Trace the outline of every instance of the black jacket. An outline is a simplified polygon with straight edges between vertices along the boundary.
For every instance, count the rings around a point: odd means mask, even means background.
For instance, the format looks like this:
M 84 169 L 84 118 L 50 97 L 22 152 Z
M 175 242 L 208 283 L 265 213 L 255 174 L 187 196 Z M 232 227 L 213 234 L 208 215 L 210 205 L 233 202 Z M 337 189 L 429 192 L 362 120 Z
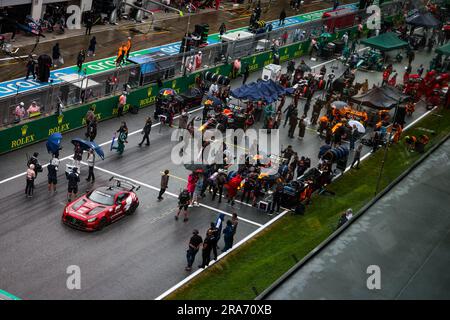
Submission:
M 69 182 L 69 185 L 74 186 L 78 185 L 78 184 L 80 181 L 79 174 L 72 172 L 68 175 L 68 177 L 67 178 Z
M 146 122 L 146 123 L 143 129 L 143 133 L 147 135 L 150 134 L 152 126 L 152 123 L 150 122 Z

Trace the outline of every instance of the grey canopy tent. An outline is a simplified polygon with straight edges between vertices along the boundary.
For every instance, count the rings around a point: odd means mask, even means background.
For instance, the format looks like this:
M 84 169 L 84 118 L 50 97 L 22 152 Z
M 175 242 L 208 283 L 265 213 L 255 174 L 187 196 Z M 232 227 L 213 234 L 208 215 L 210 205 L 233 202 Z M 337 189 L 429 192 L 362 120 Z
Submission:
M 381 110 L 382 109 L 391 109 L 397 104 L 406 100 L 410 97 L 402 93 L 395 88 L 388 86 L 383 87 L 375 87 L 365 93 L 356 95 L 350 98 L 350 100 L 359 104 L 372 108 Z
M 386 85 L 380 88 L 385 92 L 385 94 L 390 97 L 397 101 L 403 102 L 411 98 L 410 96 L 405 94 L 400 90 L 394 86 Z
M 423 13 L 418 12 L 406 18 L 406 23 L 412 25 L 416 27 L 436 28 L 441 25 L 441 22 L 430 13 L 429 12 Z
M 398 38 L 396 34 L 392 32 L 388 32 L 382 34 L 378 36 L 372 37 L 361 41 L 361 43 L 366 45 L 372 48 L 377 49 L 381 51 L 389 51 L 403 48 L 408 46 L 408 43 Z

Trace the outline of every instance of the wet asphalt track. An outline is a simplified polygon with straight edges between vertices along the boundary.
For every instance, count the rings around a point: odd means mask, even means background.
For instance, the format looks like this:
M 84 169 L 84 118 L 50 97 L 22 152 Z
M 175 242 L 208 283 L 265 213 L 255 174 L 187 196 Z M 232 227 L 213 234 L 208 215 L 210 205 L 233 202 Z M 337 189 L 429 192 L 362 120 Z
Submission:
M 49 196 L 46 189 L 46 169 L 37 177 L 35 197 L 29 200 L 24 196 L 25 176 L 16 176 L 26 170 L 26 155 L 38 150 L 43 165 L 49 158 L 43 142 L 0 157 L 0 274 L 0 288 L 24 299 L 153 299 L 186 277 L 190 273 L 184 272 L 187 243 L 193 229 L 197 228 L 203 236 L 211 221 L 215 220 L 218 214 L 214 208 L 230 213 L 234 210 L 242 217 L 252 222 L 240 221 L 235 243 L 258 228 L 258 224 L 265 224 L 272 217 L 251 207 L 237 203 L 234 209 L 226 204 L 211 203 L 209 197 L 204 202 L 212 208 L 192 208 L 189 223 L 176 222 L 173 217 L 177 204 L 177 199 L 167 194 L 162 202 L 156 202 L 157 191 L 143 186 L 138 192 L 141 204 L 135 215 L 123 219 L 100 232 L 88 233 L 73 230 L 61 224 L 60 219 L 65 204 L 67 184 L 63 172 L 66 161 L 62 162 L 59 177 L 58 194 Z M 169 142 L 171 129 L 154 127 L 151 136 L 151 147 L 137 147 L 142 136 L 138 133 L 130 135 L 123 157 L 106 151 L 106 160 L 97 159 L 96 165 L 101 168 L 139 181 L 154 187 L 159 188 L 160 172 L 168 168 L 174 176 L 170 179 L 168 191 L 177 194 L 184 185 L 188 172 L 183 166 L 176 166 L 170 162 L 170 153 L 174 142 Z M 322 143 L 313 128 L 307 129 L 305 139 L 287 139 L 287 128 L 280 133 L 282 145 L 292 144 L 299 154 L 310 156 L 314 165 L 317 161 L 317 152 Z M 121 119 L 113 119 L 99 124 L 97 143 L 110 142 L 113 133 L 119 126 Z M 78 265 L 81 269 L 81 290 L 67 290 L 66 285 L 67 275 L 66 270 L 69 265 Z M 131 132 L 141 129 L 146 117 L 152 114 L 153 106 L 140 111 L 138 115 L 124 115 Z M 84 129 L 64 134 L 61 159 L 72 154 L 71 138 L 84 135 Z M 381 73 L 357 72 L 357 82 L 368 77 L 370 84 L 381 82 Z M 96 169 L 96 186 L 103 185 L 111 175 Z M 80 187 L 80 193 L 89 188 L 85 180 L 87 168 L 83 166 Z M 424 62 L 425 54 L 418 53 L 413 68 Z M 420 116 L 426 111 L 419 107 L 413 118 Z M 250 76 L 249 82 L 260 76 L 259 72 Z M 233 82 L 233 87 L 239 86 L 241 79 Z M 398 64 L 399 76 L 401 80 L 402 66 Z M 199 263 L 200 257 L 198 253 L 194 268 Z M 314 66 L 320 62 L 306 61 Z M 336 61 L 331 64 L 341 67 Z M 223 239 L 218 245 L 223 246 Z M 197 112 L 191 116 L 202 114 Z

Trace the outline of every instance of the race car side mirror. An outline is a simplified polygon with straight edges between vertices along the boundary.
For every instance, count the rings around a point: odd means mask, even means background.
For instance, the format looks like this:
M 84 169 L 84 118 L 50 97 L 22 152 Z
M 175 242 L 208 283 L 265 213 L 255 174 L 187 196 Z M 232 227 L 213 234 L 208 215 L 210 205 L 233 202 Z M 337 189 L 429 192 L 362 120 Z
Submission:
M 124 200 L 121 202 L 122 206 L 125 206 L 126 205 L 126 201 Z

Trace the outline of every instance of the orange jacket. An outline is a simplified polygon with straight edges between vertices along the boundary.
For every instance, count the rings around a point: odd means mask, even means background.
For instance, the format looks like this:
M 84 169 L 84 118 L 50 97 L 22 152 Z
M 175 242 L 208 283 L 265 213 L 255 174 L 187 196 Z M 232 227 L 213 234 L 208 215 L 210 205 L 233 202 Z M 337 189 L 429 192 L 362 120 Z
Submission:
M 126 45 L 127 52 L 129 52 L 131 48 L 132 44 L 131 40 L 129 38 Z

